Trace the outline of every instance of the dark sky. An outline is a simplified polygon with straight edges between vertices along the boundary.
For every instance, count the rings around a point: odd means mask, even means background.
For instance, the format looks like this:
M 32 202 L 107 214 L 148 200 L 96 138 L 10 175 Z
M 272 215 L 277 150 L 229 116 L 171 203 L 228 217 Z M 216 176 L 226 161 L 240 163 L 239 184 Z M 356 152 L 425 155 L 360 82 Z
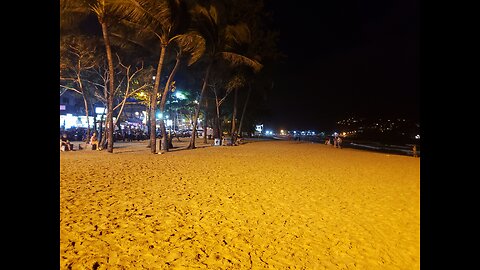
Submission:
M 367 0 L 361 1 L 307 1 L 303 2 L 277 1 L 268 4 L 273 11 L 276 27 L 280 32 L 280 49 L 289 56 L 278 69 L 270 104 L 274 115 L 271 122 L 265 123 L 273 128 L 327 130 L 333 128 L 334 122 L 349 116 L 382 117 L 406 117 L 413 120 L 419 120 L 419 2 L 414 0 Z

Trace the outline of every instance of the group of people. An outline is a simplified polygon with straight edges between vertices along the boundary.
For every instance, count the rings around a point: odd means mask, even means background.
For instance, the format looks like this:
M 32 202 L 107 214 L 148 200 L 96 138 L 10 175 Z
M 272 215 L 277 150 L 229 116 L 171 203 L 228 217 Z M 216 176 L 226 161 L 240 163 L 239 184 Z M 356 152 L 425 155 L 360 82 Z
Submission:
M 68 137 L 66 133 L 63 133 L 61 137 L 60 138 L 60 150 L 63 151 L 73 151 L 74 149 L 73 145 L 68 139 Z M 101 150 L 101 148 L 99 146 L 99 142 L 96 131 L 95 131 L 89 141 L 90 146 L 91 144 L 92 150 Z
M 336 148 L 340 148 L 341 150 L 342 146 L 342 138 L 338 136 L 334 136 L 333 141 L 333 146 Z M 325 142 L 325 145 L 332 145 L 331 142 L 331 140 L 328 136 Z

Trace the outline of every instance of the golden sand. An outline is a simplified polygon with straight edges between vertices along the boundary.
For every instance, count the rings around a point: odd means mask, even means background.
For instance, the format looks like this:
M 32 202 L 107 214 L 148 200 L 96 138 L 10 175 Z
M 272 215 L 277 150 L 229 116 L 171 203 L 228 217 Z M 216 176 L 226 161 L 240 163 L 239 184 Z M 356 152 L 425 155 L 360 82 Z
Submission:
M 125 144 L 116 143 L 114 153 L 86 150 L 60 153 L 60 269 L 264 269 L 420 269 L 420 159 L 408 156 L 392 155 L 349 149 L 338 149 L 322 144 L 286 141 L 250 142 L 236 147 L 203 147 L 192 150 L 179 150 L 159 155 L 150 154 L 145 142 Z

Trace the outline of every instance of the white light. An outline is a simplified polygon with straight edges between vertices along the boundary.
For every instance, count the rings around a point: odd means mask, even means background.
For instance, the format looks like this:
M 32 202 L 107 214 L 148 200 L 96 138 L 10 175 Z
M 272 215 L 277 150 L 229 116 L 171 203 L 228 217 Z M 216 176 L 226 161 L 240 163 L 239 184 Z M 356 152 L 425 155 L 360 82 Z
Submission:
M 181 99 L 181 100 L 186 99 L 186 96 L 182 93 L 178 91 L 175 93 L 176 98 Z
M 139 114 L 139 112 L 135 112 L 135 115 L 138 116 Z
M 105 114 L 107 113 L 107 109 L 103 107 L 96 107 L 95 110 L 96 113 L 98 114 L 102 114 L 106 113 Z
M 162 113 L 157 113 L 157 117 L 158 119 L 162 119 L 163 116 Z
M 416 135 L 415 138 L 416 139 L 420 139 L 420 135 Z

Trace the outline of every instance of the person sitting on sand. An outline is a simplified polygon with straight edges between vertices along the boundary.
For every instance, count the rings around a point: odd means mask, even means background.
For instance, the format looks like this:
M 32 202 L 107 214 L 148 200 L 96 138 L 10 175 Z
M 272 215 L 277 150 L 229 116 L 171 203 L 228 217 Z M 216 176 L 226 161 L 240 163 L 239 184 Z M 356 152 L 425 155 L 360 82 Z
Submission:
M 71 146 L 70 142 L 67 137 L 67 134 L 63 133 L 60 139 L 60 147 L 61 151 L 68 151 L 72 150 L 72 146 Z
M 97 134 L 98 133 L 94 132 L 90 140 L 90 144 L 92 148 L 92 150 L 99 150 L 99 143 L 98 139 Z

